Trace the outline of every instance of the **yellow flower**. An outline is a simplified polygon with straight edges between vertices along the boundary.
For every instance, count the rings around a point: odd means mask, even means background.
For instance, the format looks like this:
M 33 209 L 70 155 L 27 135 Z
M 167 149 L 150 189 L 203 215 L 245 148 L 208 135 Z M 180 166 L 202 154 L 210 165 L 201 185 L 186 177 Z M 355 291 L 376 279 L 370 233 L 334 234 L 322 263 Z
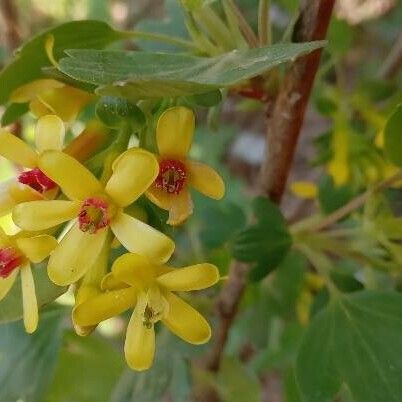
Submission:
M 55 80 L 51 79 L 40 79 L 20 87 L 13 92 L 10 97 L 10 101 L 16 103 L 25 103 L 29 102 L 29 106 L 31 111 L 37 118 L 48 114 L 55 114 L 61 118 L 64 122 L 69 122 L 75 120 L 80 110 L 93 99 L 93 95 Z
M 96 296 L 101 294 L 101 283 L 104 276 L 106 275 L 110 250 L 110 239 L 107 239 L 104 244 L 103 248 L 96 261 L 79 282 L 75 290 L 75 304 L 72 313 L 73 317 L 78 306 Z M 96 325 L 86 326 L 80 326 L 73 320 L 73 322 L 76 333 L 81 336 L 88 336 L 96 327 Z
M 317 198 L 318 193 L 318 189 L 316 184 L 312 182 L 308 181 L 297 181 L 292 183 L 291 182 L 290 188 L 293 193 L 300 198 L 305 199 L 313 199 Z
M 38 308 L 33 277 L 30 263 L 39 263 L 45 259 L 57 245 L 57 241 L 53 237 L 46 235 L 34 235 L 21 232 L 13 236 L 7 236 L 0 227 L 0 301 L 6 296 L 15 282 L 18 273 L 20 271 L 23 308 L 23 316 L 25 328 L 28 333 L 32 333 L 36 330 L 38 322 Z
M 105 277 L 101 286 L 106 292 L 96 296 L 79 305 L 74 312 L 73 318 L 76 324 L 83 326 L 90 326 L 117 315 L 130 308 L 134 308 L 127 330 L 124 350 L 127 362 L 132 369 L 141 371 L 149 368 L 152 364 L 155 352 L 155 336 L 154 325 L 161 320 L 175 335 L 192 344 L 204 344 L 210 339 L 211 331 L 209 324 L 196 310 L 173 293 L 177 291 L 190 291 L 204 289 L 213 285 L 219 280 L 219 274 L 217 268 L 210 264 L 200 264 L 177 269 L 153 263 L 148 259 L 136 254 L 125 254 L 117 259 L 113 265 L 112 272 Z
M 46 115 L 38 120 L 35 131 L 35 135 L 36 151 L 30 148 L 24 141 L 13 135 L 5 131 L 0 131 L 0 155 L 13 162 L 28 169 L 19 174 L 16 178 L 0 183 L 0 216 L 7 214 L 11 211 L 14 206 L 22 202 L 44 199 L 53 199 L 57 192 L 57 185 L 50 179 L 38 168 L 40 160 L 45 150 L 61 150 L 63 146 L 65 131 L 64 124 L 60 118 L 54 115 Z
M 48 266 L 48 273 L 51 280 L 58 285 L 69 285 L 79 280 L 94 263 L 105 242 L 110 228 L 125 249 L 163 262 L 169 259 L 174 250 L 174 244 L 171 239 L 150 226 L 124 212 L 124 208 L 138 199 L 154 181 L 158 173 L 158 165 L 154 156 L 149 152 L 134 148 L 125 152 L 116 159 L 113 165 L 113 173 L 106 185 L 101 184 L 95 176 L 75 159 L 64 153 L 57 151 L 46 151 L 39 160 L 39 167 L 45 174 L 58 184 L 63 192 L 70 200 L 33 201 L 17 205 L 13 211 L 13 220 L 22 229 L 32 231 L 40 231 L 74 219 L 74 223 L 50 258 Z
M 220 199 L 224 196 L 225 188 L 223 180 L 215 170 L 204 164 L 188 160 L 187 155 L 191 146 L 195 125 L 195 115 L 190 109 L 183 107 L 172 107 L 164 112 L 159 118 L 156 130 L 156 139 L 159 152 L 159 174 L 152 186 L 146 194 L 151 201 L 161 208 L 169 211 L 168 224 L 177 225 L 183 222 L 192 213 L 193 207 L 190 191 L 190 186 L 209 197 L 215 199 Z

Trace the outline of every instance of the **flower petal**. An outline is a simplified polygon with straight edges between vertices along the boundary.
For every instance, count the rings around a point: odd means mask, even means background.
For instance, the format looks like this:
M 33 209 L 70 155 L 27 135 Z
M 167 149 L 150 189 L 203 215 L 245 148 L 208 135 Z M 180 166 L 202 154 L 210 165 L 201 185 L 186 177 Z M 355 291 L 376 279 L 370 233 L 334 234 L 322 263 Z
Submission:
M 195 119 L 194 112 L 190 109 L 180 106 L 167 109 L 160 117 L 157 124 L 156 133 L 156 137 L 158 148 L 160 155 L 179 159 L 183 158 L 187 155 L 191 145 L 195 128 Z
M 146 195 L 150 201 L 157 205 L 159 207 L 165 210 L 169 210 L 171 206 L 171 204 L 173 200 L 174 194 L 170 194 L 157 187 L 153 185 L 147 190 Z
M 11 186 L 15 185 L 16 180 L 15 179 L 11 179 L 0 183 L 0 217 L 6 215 L 11 212 L 12 209 L 15 205 L 16 204 L 10 193 Z
M 17 275 L 19 271 L 18 269 L 15 269 L 8 277 L 4 278 L 0 278 L 0 301 L 6 296 L 15 282 Z
M 66 196 L 71 199 L 76 200 L 84 200 L 90 196 L 98 193 L 103 190 L 101 185 L 94 175 L 76 160 L 70 156 L 62 152 L 56 151 L 46 151 L 39 157 L 39 168 L 50 178 L 59 185 Z
M 138 148 L 134 148 L 125 152 L 117 159 L 113 165 L 113 174 L 108 182 L 106 186 L 106 191 L 115 202 L 122 207 L 129 205 L 140 197 L 152 184 L 158 175 L 159 171 L 159 166 L 157 160 L 154 155 L 144 150 Z
M 59 117 L 55 115 L 47 115 L 40 118 L 36 124 L 35 133 L 35 139 L 37 151 L 40 153 L 47 150 L 62 150 L 64 143 L 65 129 L 63 121 Z
M 98 287 L 89 285 L 81 285 L 75 293 L 75 305 L 72 311 L 72 322 L 76 333 L 80 336 L 86 336 L 93 332 L 97 325 L 84 326 L 80 326 L 75 320 L 75 312 L 79 305 L 95 297 L 100 294 L 100 290 Z
M 153 325 L 149 327 L 144 325 L 142 315 L 143 313 L 142 306 L 137 305 L 136 309 L 132 315 L 127 329 L 126 338 L 124 349 L 127 362 L 130 368 L 134 370 L 141 371 L 149 369 L 152 365 L 155 354 L 155 333 Z
M 73 87 L 66 85 L 61 88 L 58 88 L 40 93 L 37 98 L 55 114 L 60 117 L 63 121 L 68 122 L 75 120 L 81 109 L 93 99 L 93 95 Z
M 200 162 L 188 161 L 187 163 L 187 167 L 189 171 L 189 179 L 190 183 L 196 190 L 209 197 L 218 200 L 224 197 L 225 191 L 225 185 L 223 180 L 219 174 L 215 170 L 208 166 Z
M 25 328 L 27 333 L 32 333 L 36 330 L 38 323 L 38 307 L 36 295 L 34 282 L 32 272 L 30 265 L 26 265 L 20 268 L 21 274 L 21 287 L 22 291 L 23 311 L 23 319 Z
M 73 316 L 74 321 L 77 325 L 85 327 L 95 325 L 105 320 L 118 315 L 136 304 L 137 297 L 137 293 L 135 289 L 130 287 L 128 288 L 110 291 L 103 293 L 91 298 L 80 304 L 74 309 Z
M 13 91 L 10 97 L 10 101 L 16 103 L 25 103 L 30 101 L 36 98 L 38 94 L 56 88 L 62 88 L 65 84 L 55 80 L 51 79 L 40 79 L 31 82 L 25 85 L 19 87 Z
M 156 268 L 146 257 L 136 254 L 127 253 L 116 259 L 112 267 L 112 272 L 115 278 L 120 281 L 137 288 L 145 288 L 150 284 L 155 277 L 156 272 Z
M 216 266 L 207 263 L 203 264 L 199 264 L 179 269 L 175 269 L 170 272 L 160 276 L 157 278 L 157 282 L 168 290 L 175 291 L 189 291 L 205 289 L 216 284 L 219 280 L 219 272 Z
M 39 263 L 49 256 L 52 251 L 56 248 L 58 244 L 57 240 L 53 237 L 48 235 L 38 235 L 40 236 L 30 237 L 31 238 L 25 237 L 17 238 L 16 242 L 18 247 L 22 252 L 31 262 L 35 263 Z
M 179 194 L 170 194 L 160 189 L 155 186 L 151 186 L 149 190 L 146 192 L 146 196 L 154 203 L 161 208 L 169 211 L 169 218 L 167 223 L 171 225 L 179 225 L 184 221 L 192 214 L 193 210 L 193 204 L 190 193 L 188 188 L 183 188 Z
M 121 212 L 118 212 L 110 224 L 115 235 L 125 248 L 131 252 L 146 256 L 147 257 L 154 261 L 161 262 L 166 262 L 173 253 L 175 246 L 174 242 L 167 236 L 141 221 Z
M 201 314 L 188 304 L 172 293 L 168 292 L 165 296 L 169 304 L 169 311 L 167 316 L 162 319 L 163 323 L 175 334 L 183 340 L 192 344 L 202 344 L 208 342 L 211 336 L 211 329 L 208 323 Z
M 0 131 L 0 155 L 11 161 L 28 168 L 35 168 L 37 164 L 38 158 L 37 153 L 28 146 L 24 141 L 12 134 L 4 131 Z
M 49 260 L 48 267 L 48 274 L 50 279 L 56 284 L 62 286 L 68 285 L 73 283 L 80 279 L 86 272 L 96 261 L 98 256 L 101 251 L 107 236 L 108 229 L 101 230 L 94 234 L 85 233 L 80 230 L 78 224 L 75 224 L 61 241 L 59 245 L 53 252 Z
M 43 200 L 45 194 L 43 195 L 27 185 L 21 183 L 16 179 L 12 179 L 9 183 L 9 187 L 8 189 L 10 197 L 13 199 L 15 204 L 31 201 L 38 200 Z M 47 191 L 46 195 L 49 193 Z M 49 190 L 52 191 L 54 190 Z
M 77 217 L 80 210 L 80 203 L 78 202 L 61 200 L 45 200 L 41 201 L 34 201 L 18 204 L 13 210 L 13 220 L 21 229 L 31 231 L 38 231 L 53 227 Z
M 123 289 L 128 287 L 130 286 L 125 283 L 120 281 L 112 274 L 114 273 L 109 272 L 109 273 L 105 275 L 101 282 L 101 289 L 104 290 L 114 290 Z
M 185 188 L 178 194 L 173 196 L 171 205 L 169 211 L 169 218 L 167 223 L 171 225 L 178 225 L 182 223 L 192 214 L 193 210 L 193 204 L 192 200 L 191 195 L 187 188 Z

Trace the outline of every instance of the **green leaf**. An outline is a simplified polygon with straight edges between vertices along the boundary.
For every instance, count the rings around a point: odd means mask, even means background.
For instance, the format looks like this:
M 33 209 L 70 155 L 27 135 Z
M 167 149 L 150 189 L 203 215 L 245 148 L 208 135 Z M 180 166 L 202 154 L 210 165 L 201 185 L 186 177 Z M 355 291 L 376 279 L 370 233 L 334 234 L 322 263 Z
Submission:
M 32 335 L 25 334 L 22 323 L 12 323 L 2 327 L 0 334 L 0 400 L 6 402 L 24 401 L 25 402 L 43 402 L 43 395 L 52 377 L 61 342 L 61 326 L 62 310 L 59 309 L 48 312 L 41 317 L 38 330 Z
M 388 120 L 385 127 L 384 132 L 384 145 L 385 153 L 388 159 L 393 163 L 398 166 L 402 166 L 402 104 L 399 104 Z
M 130 124 L 133 132 L 138 132 L 143 128 L 146 122 L 145 115 L 139 107 L 129 102 L 125 99 L 107 96 L 100 98 L 96 105 L 96 116 L 107 126 L 113 128 L 118 128 L 125 124 Z
M 109 402 L 114 385 L 123 370 L 124 365 L 124 361 L 119 351 L 114 348 L 113 345 L 100 337 L 94 336 L 84 338 L 78 337 L 74 332 L 67 332 L 64 338 L 63 347 L 60 354 L 60 358 L 57 365 L 55 375 L 46 397 L 40 402 Z
M 60 287 L 52 283 L 48 278 L 46 266 L 45 264 L 39 264 L 34 266 L 33 267 L 33 271 L 36 293 L 38 301 L 38 306 L 42 307 L 54 300 L 66 291 L 66 287 Z M 21 319 L 23 315 L 22 300 L 21 287 L 21 283 L 18 276 L 14 285 L 8 294 L 0 303 L 0 323 L 4 323 Z
M 45 51 L 45 43 L 49 35 L 53 35 L 55 40 L 53 52 L 57 61 L 63 54 L 65 49 L 73 47 L 78 49 L 85 48 L 101 49 L 113 42 L 124 38 L 124 33 L 113 30 L 108 24 L 99 21 L 85 20 L 69 22 L 47 30 L 28 41 L 21 48 L 17 50 L 15 58 L 1 71 L 0 76 L 1 87 L 0 88 L 0 104 L 4 104 L 8 99 L 12 91 L 20 86 L 37 79 L 46 77 L 42 71 L 42 67 L 51 66 Z
M 28 112 L 29 108 L 28 104 L 27 103 L 23 104 L 20 104 L 14 103 L 9 106 L 8 106 L 3 115 L 1 119 L 1 126 L 5 126 L 9 125 L 13 123 L 19 118 L 27 112 Z
M 234 258 L 240 261 L 247 262 L 253 262 L 257 264 L 254 273 L 251 271 L 251 279 L 256 280 L 260 280 L 280 264 L 289 251 L 292 241 L 291 237 L 288 231 L 286 223 L 278 207 L 273 203 L 263 197 L 254 199 L 253 204 L 254 213 L 257 223 L 250 226 L 238 234 L 234 240 L 232 250 Z
M 162 329 L 158 334 L 158 348 L 153 366 L 150 370 L 143 372 L 135 372 L 131 370 L 124 371 L 112 395 L 111 402 L 154 402 L 164 400 L 164 396 L 168 393 L 174 402 L 187 402 L 191 391 L 190 384 L 190 368 L 186 361 L 198 350 L 193 346 L 189 347 L 166 330 Z
M 237 50 L 218 56 L 210 58 L 199 57 L 181 54 L 155 53 L 136 51 L 108 51 L 86 50 L 66 50 L 68 57 L 60 60 L 60 70 L 72 78 L 99 86 L 97 92 L 102 95 L 122 96 L 134 101 L 139 99 L 165 97 L 174 97 L 204 93 L 220 88 L 233 86 L 240 82 L 261 74 L 282 63 L 291 61 L 302 55 L 324 46 L 325 42 L 277 44 L 272 46 L 245 50 Z
M 318 198 L 321 209 L 325 214 L 329 214 L 334 211 L 341 207 L 351 200 L 357 194 L 350 186 L 344 185 L 340 186 L 336 186 L 331 176 L 325 175 L 320 179 L 319 186 L 319 193 Z
M 398 402 L 402 400 L 402 388 L 400 380 L 402 375 L 402 362 L 400 358 L 402 351 L 402 295 L 394 293 L 364 291 L 336 298 L 315 317 L 303 340 L 297 360 L 296 375 L 305 402 L 331 402 L 344 383 L 351 392 L 354 402 Z
M 242 402 L 246 401 L 251 402 L 260 402 L 262 401 L 261 397 L 260 384 L 257 376 L 252 372 L 248 370 L 236 359 L 227 358 L 223 362 L 219 373 L 217 386 L 219 394 L 223 401 L 232 402 Z

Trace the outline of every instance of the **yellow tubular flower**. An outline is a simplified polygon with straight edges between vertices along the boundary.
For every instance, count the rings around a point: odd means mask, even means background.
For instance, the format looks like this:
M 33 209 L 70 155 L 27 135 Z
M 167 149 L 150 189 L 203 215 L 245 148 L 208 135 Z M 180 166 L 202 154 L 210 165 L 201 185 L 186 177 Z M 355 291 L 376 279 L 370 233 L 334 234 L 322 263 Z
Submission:
M 224 182 L 217 172 L 205 164 L 188 160 L 187 155 L 191 147 L 195 126 L 195 115 L 190 109 L 183 107 L 172 107 L 164 112 L 159 118 L 156 131 L 156 139 L 159 152 L 159 174 L 152 186 L 146 194 L 151 201 L 161 208 L 169 211 L 168 224 L 177 225 L 183 222 L 192 213 L 193 207 L 190 191 L 190 187 L 213 199 L 220 199 L 224 196 L 225 188 Z
M 177 269 L 153 263 L 148 259 L 136 254 L 125 254 L 117 259 L 113 265 L 112 272 L 105 277 L 102 283 L 102 287 L 106 292 L 92 298 L 81 304 L 75 309 L 73 317 L 75 323 L 81 326 L 91 326 L 121 313 L 130 308 L 134 308 L 127 330 L 125 345 L 125 354 L 128 365 L 135 370 L 141 371 L 150 368 L 154 359 L 155 349 L 155 336 L 154 325 L 161 320 L 173 333 L 185 341 L 194 344 L 204 344 L 210 339 L 211 331 L 210 326 L 200 313 L 173 293 L 179 291 L 189 291 L 205 289 L 217 283 L 219 279 L 218 269 L 212 264 L 200 264 Z
M 87 272 L 77 286 L 75 293 L 75 304 L 72 313 L 72 317 L 73 317 L 78 306 L 98 295 L 101 294 L 101 282 L 107 271 L 108 260 L 110 248 L 110 239 L 107 239 L 104 244 L 103 248 L 97 259 L 91 268 Z M 93 332 L 97 325 L 87 326 L 80 326 L 73 320 L 73 322 L 76 333 L 81 336 L 86 336 Z
M 64 124 L 60 118 L 54 115 L 47 115 L 38 120 L 35 130 L 35 136 L 36 150 L 31 149 L 24 141 L 13 135 L 5 131 L 0 131 L 0 155 L 13 162 L 27 169 L 14 179 L 0 183 L 0 216 L 8 214 L 14 206 L 22 202 L 46 199 L 52 199 L 58 193 L 57 185 L 39 169 L 39 162 L 44 151 L 49 150 L 61 150 L 63 146 L 65 131 Z
M 36 330 L 38 322 L 38 308 L 32 272 L 30 263 L 38 263 L 44 260 L 52 251 L 57 246 L 57 242 L 53 237 L 46 235 L 34 235 L 21 232 L 13 236 L 7 236 L 0 227 L 0 301 L 6 296 L 14 284 L 18 274 L 20 271 L 23 308 L 23 317 L 25 328 L 28 333 L 32 333 Z
M 125 213 L 123 209 L 138 199 L 147 189 L 155 179 L 158 173 L 158 162 L 151 153 L 137 148 L 133 148 L 123 153 L 113 164 L 113 174 L 105 186 L 100 183 L 94 175 L 76 160 L 67 154 L 56 151 L 47 151 L 41 157 L 39 167 L 44 173 L 60 186 L 63 192 L 70 200 L 34 201 L 20 204 L 13 209 L 13 220 L 22 229 L 32 231 L 40 231 L 74 219 L 76 220 L 50 258 L 48 266 L 48 273 L 51 280 L 58 285 L 69 285 L 79 280 L 94 263 L 102 248 L 110 229 L 125 248 L 130 251 L 145 255 L 162 263 L 169 259 L 174 250 L 174 244 L 172 240 L 152 227 Z
M 40 79 L 20 87 L 13 92 L 10 97 L 10 101 L 16 103 L 29 103 L 30 111 L 37 117 L 41 117 L 48 114 L 54 114 L 61 118 L 64 122 L 69 122 L 75 120 L 79 112 L 93 99 L 93 95 L 60 82 L 52 79 Z

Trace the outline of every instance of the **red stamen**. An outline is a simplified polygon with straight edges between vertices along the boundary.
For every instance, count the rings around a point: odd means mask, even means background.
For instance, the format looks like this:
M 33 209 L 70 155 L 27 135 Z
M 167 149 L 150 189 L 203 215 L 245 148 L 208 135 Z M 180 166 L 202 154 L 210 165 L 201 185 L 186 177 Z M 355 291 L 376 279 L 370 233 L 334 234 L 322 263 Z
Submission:
M 183 188 L 185 184 L 187 176 L 186 167 L 181 161 L 177 160 L 160 160 L 159 167 L 159 174 L 155 181 L 156 188 L 160 188 L 170 194 L 179 194 Z
M 3 248 L 0 248 L 0 278 L 6 278 L 17 268 L 22 264 L 22 258 L 20 254 L 12 247 L 7 247 Z
M 27 185 L 38 192 L 42 194 L 48 191 L 57 187 L 57 184 L 48 177 L 38 168 L 34 168 L 34 169 L 21 173 L 18 178 L 18 181 L 23 184 Z
M 85 200 L 81 208 L 81 210 L 78 216 L 80 230 L 94 235 L 97 231 L 106 227 L 110 224 L 109 206 L 106 200 L 102 198 L 97 198 L 93 197 Z

